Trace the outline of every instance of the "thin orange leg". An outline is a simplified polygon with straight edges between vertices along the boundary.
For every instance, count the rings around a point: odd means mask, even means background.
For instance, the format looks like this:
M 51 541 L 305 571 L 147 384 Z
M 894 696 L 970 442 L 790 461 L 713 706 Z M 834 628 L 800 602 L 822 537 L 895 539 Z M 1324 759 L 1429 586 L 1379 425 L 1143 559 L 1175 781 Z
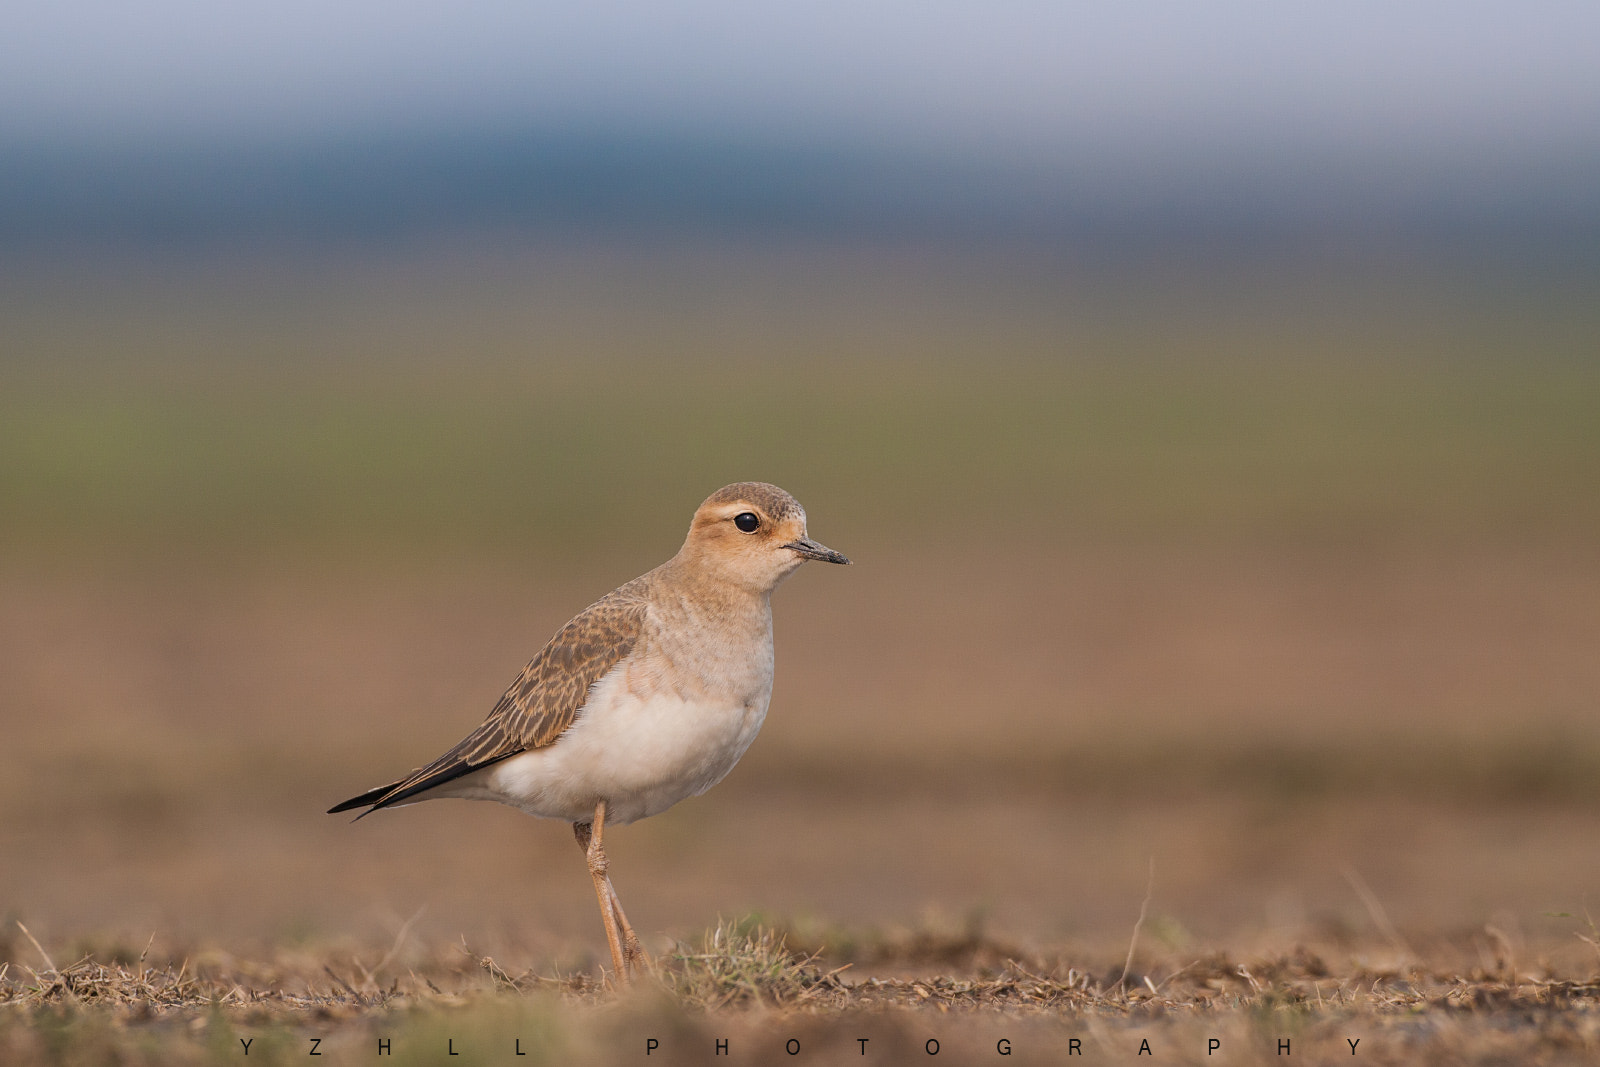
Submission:
M 574 823 L 574 833 L 578 843 L 585 851 L 599 906 L 616 975 L 620 983 L 625 984 L 630 980 L 628 961 L 624 956 L 615 900 L 615 892 L 610 885 L 608 875 L 608 862 L 603 849 L 603 832 L 606 806 L 603 800 L 597 803 L 593 823 Z
M 635 934 L 622 909 L 618 896 L 607 875 L 606 884 L 609 893 L 615 918 L 620 930 L 624 959 L 631 977 L 632 971 L 645 963 L 647 959 Z

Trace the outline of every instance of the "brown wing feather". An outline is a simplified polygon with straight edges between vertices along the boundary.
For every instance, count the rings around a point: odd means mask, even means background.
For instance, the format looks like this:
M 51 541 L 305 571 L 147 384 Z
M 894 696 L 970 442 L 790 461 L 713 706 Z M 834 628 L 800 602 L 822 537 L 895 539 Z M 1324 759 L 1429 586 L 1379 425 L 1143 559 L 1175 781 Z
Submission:
M 438 759 L 388 787 L 381 787 L 330 809 L 337 812 L 370 803 L 368 812 L 401 802 L 469 772 L 527 750 L 553 744 L 572 723 L 594 683 L 634 649 L 641 633 L 647 605 L 631 582 L 598 601 L 567 623 L 523 670 L 479 727 Z

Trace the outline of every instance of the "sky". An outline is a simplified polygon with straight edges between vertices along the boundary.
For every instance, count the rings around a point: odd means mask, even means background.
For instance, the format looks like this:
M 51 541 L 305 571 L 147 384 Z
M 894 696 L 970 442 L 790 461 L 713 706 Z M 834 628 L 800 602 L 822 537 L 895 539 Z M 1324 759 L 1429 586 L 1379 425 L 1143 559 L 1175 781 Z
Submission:
M 1600 218 L 1590 190 L 1600 178 L 1600 3 L 1411 0 L 1407 3 L 1123 0 L 1114 3 L 918 0 L 754 4 L 744 0 L 681 0 L 659 4 L 276 0 L 272 4 L 217 0 L 64 0 L 0 5 L 0 231 L 19 220 L 84 217 L 86 203 L 193 202 L 192 186 L 279 189 L 308 160 L 323 167 L 325 145 L 478 135 L 471 199 L 530 180 L 521 159 L 550 156 L 526 138 L 553 136 L 583 174 L 611 167 L 625 190 L 670 167 L 631 146 L 614 166 L 593 142 L 681 145 L 662 159 L 711 158 L 704 145 L 733 146 L 719 181 L 783 187 L 790 152 L 828 146 L 901 158 L 898 186 L 916 185 L 919 158 L 978 167 L 939 179 L 931 200 L 980 186 L 992 200 L 1020 200 L 1068 186 L 1083 204 L 1133 197 L 1147 214 L 1197 198 L 1224 212 L 1286 197 L 1366 215 L 1381 201 L 1482 213 L 1514 200 L 1543 205 L 1556 217 Z M 118 175 L 139 170 L 115 154 L 156 153 L 171 145 L 249 149 L 208 178 L 205 160 L 188 157 L 135 188 Z M 324 186 L 365 187 L 376 169 L 427 168 L 437 151 L 353 152 L 362 172 L 328 178 Z M 838 202 L 882 173 L 865 164 L 831 171 L 827 194 L 773 194 Z M 95 169 L 52 150 L 107 151 Z M 248 155 L 272 146 L 301 146 L 296 158 Z M 79 201 L 68 185 L 93 170 Z M 420 186 L 393 194 L 416 202 Z
M 1302 2 L 1231 0 L 1081 4 L 994 0 L 984 3 L 914 0 L 752 4 L 745 0 L 678 0 L 672 4 L 463 2 L 143 0 L 61 0 L 0 7 L 0 99 L 9 128 L 75 134 L 231 129 L 262 134 L 355 124 L 514 121 L 838 130 L 937 142 L 1047 149 L 1068 138 L 1253 134 L 1353 140 L 1593 137 L 1600 120 L 1600 3 Z

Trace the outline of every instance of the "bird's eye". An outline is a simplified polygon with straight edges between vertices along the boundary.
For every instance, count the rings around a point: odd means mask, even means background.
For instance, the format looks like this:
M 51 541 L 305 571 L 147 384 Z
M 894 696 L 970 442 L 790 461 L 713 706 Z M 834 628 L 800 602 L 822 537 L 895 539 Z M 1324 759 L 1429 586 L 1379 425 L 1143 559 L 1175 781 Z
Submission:
M 756 514 L 749 512 L 744 512 L 735 516 L 733 521 L 739 530 L 746 533 L 753 533 L 759 528 L 760 520 Z

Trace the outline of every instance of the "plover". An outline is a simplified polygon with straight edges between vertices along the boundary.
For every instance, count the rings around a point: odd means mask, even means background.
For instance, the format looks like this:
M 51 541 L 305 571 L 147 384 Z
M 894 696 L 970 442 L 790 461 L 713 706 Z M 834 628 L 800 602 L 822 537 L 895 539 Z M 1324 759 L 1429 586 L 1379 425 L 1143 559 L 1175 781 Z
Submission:
M 766 716 L 772 690 L 774 661 L 770 600 L 773 589 L 808 559 L 847 565 L 848 558 L 808 538 L 805 512 L 790 494 L 767 483 L 745 482 L 727 486 L 710 495 L 696 510 L 683 546 L 672 559 L 606 595 L 565 624 L 517 677 L 481 725 L 448 752 L 407 776 L 335 805 L 330 814 L 366 806 L 358 819 L 379 809 L 447 797 L 499 801 L 533 815 L 570 821 L 592 876 L 615 972 L 625 981 L 644 956 L 610 880 L 603 845 L 604 826 L 632 823 L 706 791 L 726 776 L 754 740 Z

